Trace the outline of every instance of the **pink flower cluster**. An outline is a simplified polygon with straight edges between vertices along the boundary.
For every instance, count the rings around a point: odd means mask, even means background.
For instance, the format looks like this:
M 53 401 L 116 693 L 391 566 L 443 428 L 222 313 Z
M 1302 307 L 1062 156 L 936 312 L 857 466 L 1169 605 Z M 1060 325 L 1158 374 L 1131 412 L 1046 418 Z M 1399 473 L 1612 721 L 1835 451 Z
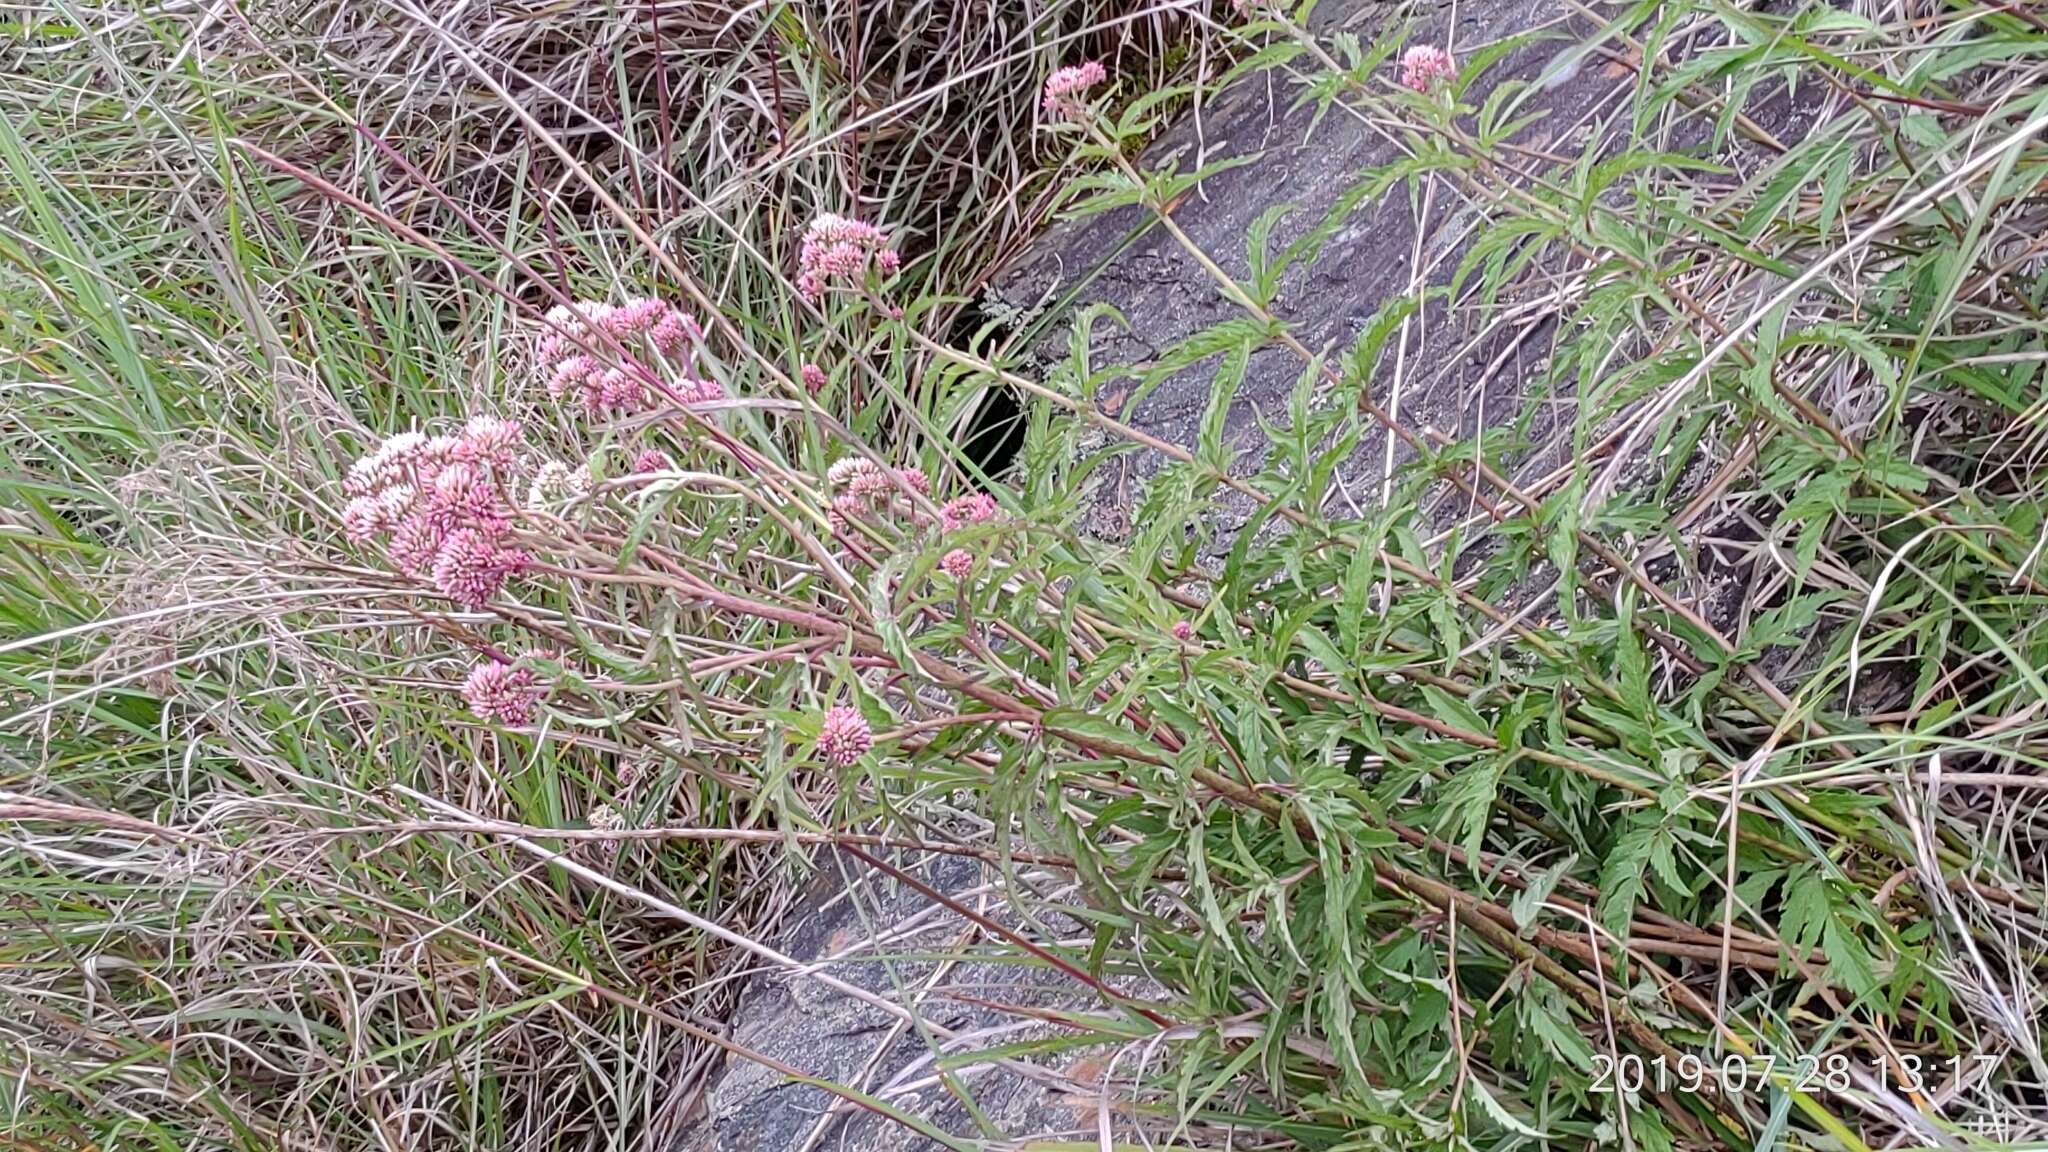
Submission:
M 550 460 L 542 463 L 535 471 L 528 490 L 527 508 L 538 511 L 559 503 L 573 502 L 588 494 L 595 481 L 587 461 L 573 468 L 561 461 Z
M 579 342 L 602 352 L 605 336 L 622 344 L 644 338 L 663 356 L 680 359 L 702 340 L 702 330 L 694 320 L 670 304 L 657 298 L 639 297 L 616 306 L 596 301 L 581 301 L 571 305 L 557 305 L 546 314 L 547 326 L 536 354 L 542 362 L 557 362 L 578 349 Z
M 691 378 L 685 377 L 675 384 L 675 399 L 686 405 L 708 404 L 725 399 L 726 393 L 722 385 L 718 381 L 707 378 Z
M 463 685 L 462 693 L 472 712 L 482 719 L 493 720 L 509 725 L 525 725 L 532 722 L 535 706 L 544 694 L 531 668 L 487 658 L 472 668 Z
M 1049 120 L 1067 121 L 1080 120 L 1087 112 L 1087 91 L 1107 78 L 1106 68 L 1098 61 L 1088 61 L 1080 65 L 1060 68 L 1049 77 L 1043 90 L 1042 111 Z
M 652 383 L 660 378 L 643 354 L 650 350 L 666 361 L 687 363 L 702 340 L 702 330 L 694 320 L 663 300 L 642 297 L 617 306 L 591 301 L 556 307 L 550 311 L 535 354 L 550 393 L 557 400 L 574 400 L 591 416 L 613 413 L 629 414 L 650 406 Z M 610 362 L 615 345 L 626 350 L 622 361 Z M 705 388 L 707 381 L 685 381 L 685 390 Z
M 650 392 L 643 368 L 637 364 L 608 368 L 595 357 L 576 353 L 554 365 L 548 377 L 547 386 L 551 396 L 558 400 L 575 399 L 587 414 L 595 416 L 611 412 L 632 413 L 648 406 Z
M 829 381 L 825 370 L 816 364 L 806 362 L 800 368 L 801 381 L 808 392 L 814 396 L 822 392 Z
M 952 531 L 968 525 L 987 522 L 997 518 L 1000 508 L 991 493 L 981 492 L 949 500 L 940 510 L 942 528 L 946 531 Z
M 640 452 L 634 459 L 631 469 L 634 474 L 645 474 L 672 470 L 675 466 L 671 458 L 659 449 L 649 448 Z
M 823 715 L 817 745 L 819 755 L 829 763 L 844 768 L 854 763 L 873 746 L 872 729 L 860 712 L 853 707 L 841 705 L 827 710 Z
M 888 238 L 880 228 L 861 221 L 826 213 L 818 216 L 809 224 L 802 238 L 799 256 L 798 292 L 806 301 L 816 303 L 833 282 L 850 283 L 861 280 L 871 267 L 883 276 L 892 275 L 900 268 L 900 255 L 888 247 Z
M 863 517 L 868 511 L 887 509 L 900 494 L 900 488 L 907 488 L 920 495 L 929 496 L 931 489 L 930 479 L 919 469 L 883 469 L 864 458 L 850 457 L 836 462 L 827 472 L 828 482 L 839 491 L 828 508 L 828 518 L 835 532 L 847 532 L 853 519 Z
M 351 466 L 343 487 L 352 497 L 340 516 L 347 538 L 359 544 L 388 534 L 387 551 L 397 569 L 411 578 L 430 580 L 437 590 L 466 607 L 480 607 L 494 598 L 509 578 L 525 570 L 532 561 L 525 552 L 506 545 L 512 513 L 502 484 L 524 440 L 518 423 L 493 416 L 472 417 L 459 435 L 428 436 L 413 431 L 395 435 Z
M 1420 93 L 1427 93 L 1440 83 L 1452 81 L 1456 75 L 1456 66 L 1449 52 L 1435 45 L 1415 45 L 1405 50 L 1400 63 L 1400 85 Z
M 940 508 L 940 525 L 943 532 L 951 532 L 969 525 L 990 522 L 999 517 L 1000 509 L 993 495 L 985 491 L 951 499 Z M 968 549 L 956 547 L 945 553 L 940 562 L 941 569 L 963 585 L 970 579 L 975 563 L 975 554 Z

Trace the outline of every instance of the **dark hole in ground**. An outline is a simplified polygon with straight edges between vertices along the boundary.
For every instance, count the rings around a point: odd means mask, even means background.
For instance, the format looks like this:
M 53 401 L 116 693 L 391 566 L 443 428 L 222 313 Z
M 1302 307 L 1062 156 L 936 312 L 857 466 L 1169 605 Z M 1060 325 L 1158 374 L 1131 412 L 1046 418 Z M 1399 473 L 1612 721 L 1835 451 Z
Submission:
M 985 389 L 980 400 L 953 431 L 963 453 L 991 478 L 997 478 L 1011 466 L 1023 446 L 1026 423 L 1021 398 L 1014 387 L 997 382 Z M 988 321 L 977 301 L 963 307 L 953 326 L 952 338 L 956 347 L 974 348 L 978 344 L 986 344 L 990 336 Z
M 959 430 L 962 452 L 992 478 L 1000 476 L 1014 461 L 1023 445 L 1025 428 L 1024 412 L 1015 390 L 1007 385 L 996 385 L 985 393 L 982 401 L 966 419 Z

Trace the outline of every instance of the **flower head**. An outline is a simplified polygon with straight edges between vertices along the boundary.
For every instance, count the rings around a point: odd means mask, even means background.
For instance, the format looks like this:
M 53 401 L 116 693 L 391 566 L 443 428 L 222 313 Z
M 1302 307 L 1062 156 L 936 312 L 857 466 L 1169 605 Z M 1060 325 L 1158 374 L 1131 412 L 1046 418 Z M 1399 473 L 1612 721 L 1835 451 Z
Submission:
M 613 306 L 601 302 L 585 300 L 569 305 L 558 305 L 550 309 L 544 319 L 544 328 L 535 350 L 536 361 L 545 366 L 556 364 L 565 358 L 579 354 L 580 347 L 601 343 L 597 334 L 612 331 Z
M 535 473 L 527 496 L 527 507 L 533 509 L 542 508 L 557 502 L 565 502 L 587 494 L 594 480 L 587 463 L 573 468 L 559 461 L 550 460 L 541 464 Z
M 434 557 L 431 574 L 434 585 L 440 592 L 466 607 L 477 608 L 488 604 L 497 594 L 508 578 L 526 570 L 532 559 L 522 550 L 503 548 L 496 539 L 474 529 L 459 529 L 449 534 Z
M 615 331 L 614 320 L 615 306 L 602 301 L 581 301 L 575 307 L 575 311 L 581 318 L 582 325 L 589 331 L 608 333 Z
M 875 471 L 873 463 L 864 457 L 850 456 L 836 461 L 827 469 L 827 482 L 835 487 L 849 487 L 860 475 Z
M 410 456 L 408 462 L 414 482 L 422 493 L 428 493 L 434 488 L 441 473 L 453 464 L 469 464 L 463 439 L 455 435 L 437 434 L 426 438 Z
M 890 471 L 870 468 L 853 474 L 847 486 L 847 492 L 854 497 L 868 498 L 887 493 L 894 489 Z
M 599 362 L 590 356 L 578 354 L 563 359 L 554 366 L 547 382 L 547 389 L 553 398 L 561 400 L 573 393 L 581 395 L 589 382 L 603 371 Z
M 373 494 L 353 498 L 344 509 L 341 520 L 345 534 L 351 542 L 360 544 L 396 528 L 411 511 L 417 498 L 415 490 L 411 485 L 398 484 Z
M 676 357 L 702 342 L 702 329 L 692 318 L 672 308 L 652 325 L 648 333 L 649 339 L 663 356 Z
M 828 506 L 827 513 L 828 522 L 833 531 L 842 534 L 849 532 L 854 520 L 860 518 L 865 509 L 865 504 L 861 496 L 848 492 L 834 497 Z
M 543 694 L 531 669 L 489 658 L 472 668 L 465 680 L 462 693 L 472 712 L 482 719 L 495 720 L 508 725 L 524 725 L 532 722 L 534 706 Z
M 930 490 L 930 481 L 922 471 L 917 469 L 880 469 L 870 467 L 850 471 L 844 491 L 848 497 L 879 504 L 897 496 L 903 488 L 928 497 Z
M 800 369 L 800 378 L 807 391 L 814 396 L 820 393 L 826 386 L 828 382 L 827 374 L 821 367 L 814 363 L 804 363 Z
M 1191 641 L 1194 635 L 1193 625 L 1188 620 L 1177 620 L 1172 624 L 1171 633 L 1175 639 L 1184 643 Z
M 413 466 L 429 439 L 421 432 L 408 431 L 391 435 L 375 449 L 352 464 L 344 480 L 344 491 L 351 496 L 372 495 L 390 486 L 410 480 Z
M 887 248 L 888 238 L 882 230 L 871 224 L 827 213 L 814 218 L 801 239 L 797 288 L 805 300 L 815 303 L 832 283 L 857 281 L 872 267 L 885 276 L 900 268 L 900 256 Z
M 590 830 L 602 833 L 617 833 L 626 829 L 629 825 L 623 815 L 611 805 L 601 803 L 589 812 L 587 819 Z M 601 839 L 585 847 L 596 860 L 608 866 L 616 862 L 622 842 L 614 839 Z
M 1042 111 L 1048 119 L 1056 121 L 1069 121 L 1081 119 L 1087 112 L 1086 94 L 1088 90 L 1106 79 L 1106 70 L 1099 61 L 1088 61 L 1080 65 L 1060 68 L 1049 77 L 1043 90 Z
M 564 401 L 574 400 L 589 415 L 638 410 L 648 403 L 647 381 L 662 378 L 649 365 L 654 362 L 648 350 L 672 362 L 685 358 L 702 339 L 702 328 L 690 317 L 666 301 L 651 297 L 636 297 L 616 306 L 592 300 L 550 309 L 534 355 L 552 397 Z M 585 349 L 599 350 L 600 356 L 590 355 Z
M 985 491 L 953 499 L 942 506 L 940 514 L 942 526 L 946 531 L 952 531 L 966 525 L 991 521 L 998 515 L 999 508 L 993 496 Z
M 542 328 L 534 349 L 535 360 L 542 365 L 552 365 L 571 353 L 571 342 L 569 338 L 580 334 L 581 320 L 569 305 L 554 305 L 544 315 Z
M 641 451 L 635 458 L 631 467 L 632 473 L 639 474 L 668 471 L 674 469 L 674 463 L 666 453 L 654 448 L 649 448 Z
M 605 329 L 617 337 L 624 338 L 651 332 L 653 328 L 670 314 L 672 308 L 666 303 L 656 298 L 641 297 L 631 299 L 611 311 L 606 317 Z
M 647 389 L 641 375 L 645 371 L 636 365 L 630 368 L 612 368 L 604 370 L 594 378 L 594 385 L 586 383 L 583 398 L 583 405 L 587 413 L 594 415 L 610 412 L 632 413 L 645 407 L 647 402 Z
M 724 399 L 726 395 L 724 388 L 718 381 L 709 378 L 697 379 L 686 378 L 678 382 L 676 388 L 677 398 L 685 405 L 709 404 Z
M 422 512 L 415 512 L 399 523 L 393 531 L 386 548 L 396 570 L 409 577 L 418 578 L 429 574 L 447 533 L 432 517 Z
M 1439 83 L 1451 81 L 1456 75 L 1455 63 L 1449 52 L 1435 45 L 1414 45 L 1405 51 L 1401 59 L 1400 84 L 1416 92 L 1427 93 Z
M 509 467 L 524 441 L 523 426 L 517 421 L 481 413 L 467 421 L 458 439 L 455 458 L 498 468 Z
M 502 535 L 508 526 L 497 485 L 487 471 L 475 464 L 460 460 L 440 469 L 424 500 L 424 511 L 444 529 L 470 528 L 493 538 Z
M 347 486 L 358 492 L 341 513 L 342 526 L 349 539 L 360 544 L 387 534 L 386 551 L 394 569 L 413 580 L 430 580 L 443 593 L 468 606 L 480 606 L 494 597 L 509 577 L 525 569 L 531 561 L 525 553 L 502 545 L 511 525 L 512 512 L 501 482 L 502 470 L 510 468 L 522 436 L 517 422 L 486 415 L 470 419 L 460 435 L 399 434 L 352 466 Z
M 851 765 L 870 749 L 873 742 L 872 732 L 865 718 L 854 708 L 842 705 L 827 710 L 823 715 L 817 746 L 819 754 L 829 763 L 841 767 Z
M 974 555 L 965 548 L 958 548 L 948 551 L 942 558 L 940 563 L 941 569 L 957 581 L 965 582 L 970 578 L 974 565 Z

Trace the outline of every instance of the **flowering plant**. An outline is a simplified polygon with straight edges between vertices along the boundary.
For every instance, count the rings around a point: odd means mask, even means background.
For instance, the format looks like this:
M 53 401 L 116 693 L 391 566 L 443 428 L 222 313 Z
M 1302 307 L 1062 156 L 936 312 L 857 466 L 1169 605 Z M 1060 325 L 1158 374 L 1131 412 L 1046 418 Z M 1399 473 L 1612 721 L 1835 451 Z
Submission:
M 804 638 L 793 647 L 757 647 L 751 659 L 732 653 L 684 665 L 694 671 L 791 662 L 826 674 L 815 690 L 826 699 L 834 693 L 824 653 L 858 635 L 845 618 L 694 559 L 687 541 L 710 524 L 696 519 L 744 479 L 777 467 L 723 431 L 717 414 L 726 389 L 708 371 L 702 326 L 671 302 L 640 297 L 618 307 L 588 300 L 551 309 L 532 334 L 531 375 L 566 414 L 580 417 L 599 433 L 626 431 L 639 445 L 616 452 L 630 461 L 619 475 L 605 478 L 600 456 L 561 458 L 530 443 L 520 422 L 480 413 L 448 433 L 401 432 L 387 438 L 349 468 L 341 524 L 349 541 L 380 552 L 393 571 L 465 609 L 489 611 L 550 642 L 573 640 L 554 628 L 535 628 L 523 601 L 547 597 L 549 584 L 584 602 L 599 589 L 654 604 L 689 605 L 703 616 L 697 639 L 723 634 L 742 650 L 768 630 L 791 626 Z M 891 554 L 918 547 L 942 554 L 935 565 L 963 592 L 989 538 L 965 539 L 966 529 L 988 529 L 1002 516 L 993 493 L 970 490 L 934 506 L 932 481 L 920 469 L 885 467 L 849 453 L 811 481 L 788 475 L 796 503 L 753 522 L 778 528 L 791 552 L 811 558 L 817 576 L 850 592 L 856 571 L 889 572 Z M 480 641 L 459 692 L 476 717 L 509 726 L 532 726 L 550 693 L 541 668 L 564 665 Z M 572 645 L 583 663 L 604 667 L 603 676 L 574 673 L 557 706 L 574 710 L 580 698 L 604 716 L 640 697 L 679 653 L 646 653 L 636 661 L 585 635 Z M 818 284 L 897 264 L 876 230 L 837 217 L 821 217 L 805 235 L 806 265 Z M 819 761 L 841 769 L 856 763 L 877 739 L 861 708 L 821 703 L 806 726 Z M 863 689 L 873 711 L 887 715 L 885 657 L 867 653 L 844 667 L 875 672 Z
M 1942 4 L 1874 22 L 1808 9 L 1679 2 L 1608 14 L 1560 57 L 1568 18 L 1452 58 L 1451 9 L 1425 43 L 1297 24 L 1301 6 L 1244 4 L 1254 102 L 1126 81 L 1145 94 L 1111 115 L 1105 68 L 1068 68 L 1013 102 L 1004 142 L 1071 145 L 1049 203 L 1142 240 L 1203 307 L 1120 316 L 1090 305 L 1064 353 L 958 295 L 985 253 L 895 197 L 907 185 L 875 180 L 875 153 L 917 103 L 817 134 L 734 178 L 768 195 L 647 226 L 613 191 L 650 174 L 657 215 L 673 174 L 647 168 L 588 181 L 618 224 L 441 213 L 404 143 L 351 189 L 243 136 L 181 171 L 174 148 L 106 176 L 103 129 L 47 136 L 51 107 L 121 117 L 130 101 L 78 99 L 76 70 L 17 91 L 4 607 L 18 633 L 0 641 L 15 1114 L 54 1145 L 664 1146 L 714 1047 L 968 1151 L 916 1105 L 973 1110 L 988 1068 L 1086 1090 L 1097 1132 L 1128 1147 L 1705 1148 L 1773 1142 L 1860 1151 L 1964 1139 L 1988 1117 L 2006 1145 L 2038 1109 L 2042 36 L 2023 4 Z M 980 858 L 987 885 L 934 923 L 978 961 L 1041 972 L 1086 1002 L 1017 1005 L 1013 1025 L 960 1031 L 914 1011 L 959 987 L 903 981 L 868 1003 L 935 1043 L 902 1078 L 825 1087 L 700 1021 L 749 970 L 826 980 L 769 940 L 813 845 L 870 853 L 878 872 L 937 855 Z M 1301 181 L 1306 210 L 1237 215 L 1245 155 L 1149 146 L 1166 108 L 1273 109 L 1270 141 L 1346 133 L 1370 164 Z M 832 203 L 892 188 L 885 229 L 843 214 L 786 227 L 815 158 L 845 156 Z M 157 206 L 230 196 L 231 244 L 161 239 Z M 238 76 L 220 107 L 178 104 L 180 62 L 147 91 L 178 132 L 248 117 Z M 973 405 L 995 389 L 1018 398 L 1019 455 L 979 454 Z M 158 19 L 78 42 L 125 84 Z M 1360 265 L 1385 305 L 1337 316 L 1302 306 Z M 218 294 L 188 290 L 222 261 L 264 255 Z M 1126 261 L 1061 298 L 1128 287 Z

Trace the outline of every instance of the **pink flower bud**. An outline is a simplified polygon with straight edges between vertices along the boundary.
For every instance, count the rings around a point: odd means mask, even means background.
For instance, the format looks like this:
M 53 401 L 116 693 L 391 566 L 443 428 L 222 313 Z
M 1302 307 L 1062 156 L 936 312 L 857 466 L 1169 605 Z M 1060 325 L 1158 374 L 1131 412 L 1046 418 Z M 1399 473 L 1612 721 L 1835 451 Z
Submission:
M 415 579 L 428 575 L 448 533 L 424 512 L 416 512 L 403 520 L 393 531 L 387 550 L 393 564 L 400 573 Z
M 573 355 L 561 361 L 555 368 L 549 378 L 547 388 L 553 398 L 560 400 L 573 391 L 579 391 L 584 384 L 601 371 L 601 367 L 595 359 L 586 355 Z
M 1428 93 L 1439 83 L 1452 81 L 1456 75 L 1456 67 L 1450 54 L 1442 48 L 1434 45 L 1415 45 L 1405 51 L 1401 60 L 1400 85 L 1417 92 Z
M 476 461 L 496 467 L 507 466 L 523 443 L 523 430 L 520 422 L 491 415 L 479 415 L 472 418 L 465 424 L 458 449 L 458 458 Z
M 985 492 L 956 498 L 941 507 L 941 521 L 943 529 L 951 531 L 970 524 L 981 523 L 993 520 L 998 514 L 999 508 L 993 496 Z
M 462 693 L 472 712 L 484 720 L 494 720 L 509 725 L 525 725 L 532 722 L 535 705 L 543 694 L 531 669 L 494 660 L 487 660 L 473 667 L 463 684 Z
M 869 724 L 859 711 L 851 707 L 841 705 L 828 710 L 823 714 L 817 746 L 820 756 L 829 763 L 841 767 L 851 765 L 871 748 L 873 739 Z
M 350 541 L 359 544 L 394 529 L 412 512 L 417 501 L 416 491 L 409 485 L 399 484 L 370 495 L 355 497 L 345 508 L 341 518 L 344 533 Z
M 1086 93 L 1107 78 L 1105 67 L 1098 61 L 1089 61 L 1080 65 L 1064 67 L 1054 72 L 1048 79 L 1044 87 L 1041 106 L 1044 114 L 1049 120 L 1060 121 L 1079 120 L 1087 114 Z
M 703 379 L 686 379 L 680 382 L 677 391 L 679 399 L 686 405 L 708 404 L 724 399 L 726 395 L 725 389 L 718 381 L 707 378 Z
M 807 227 L 800 244 L 798 290 L 806 301 L 816 302 L 833 282 L 851 283 L 860 280 L 871 266 L 885 275 L 894 273 L 900 265 L 900 256 L 887 248 L 888 238 L 881 229 L 861 221 L 826 213 L 818 216 Z
M 675 357 L 702 342 L 702 330 L 694 320 L 677 310 L 671 309 L 650 328 L 649 339 L 663 356 Z
M 525 570 L 531 561 L 524 551 L 501 548 L 496 541 L 477 531 L 464 529 L 449 534 L 433 561 L 432 576 L 436 589 L 465 607 L 478 608 L 488 604 L 498 593 L 508 578 Z

